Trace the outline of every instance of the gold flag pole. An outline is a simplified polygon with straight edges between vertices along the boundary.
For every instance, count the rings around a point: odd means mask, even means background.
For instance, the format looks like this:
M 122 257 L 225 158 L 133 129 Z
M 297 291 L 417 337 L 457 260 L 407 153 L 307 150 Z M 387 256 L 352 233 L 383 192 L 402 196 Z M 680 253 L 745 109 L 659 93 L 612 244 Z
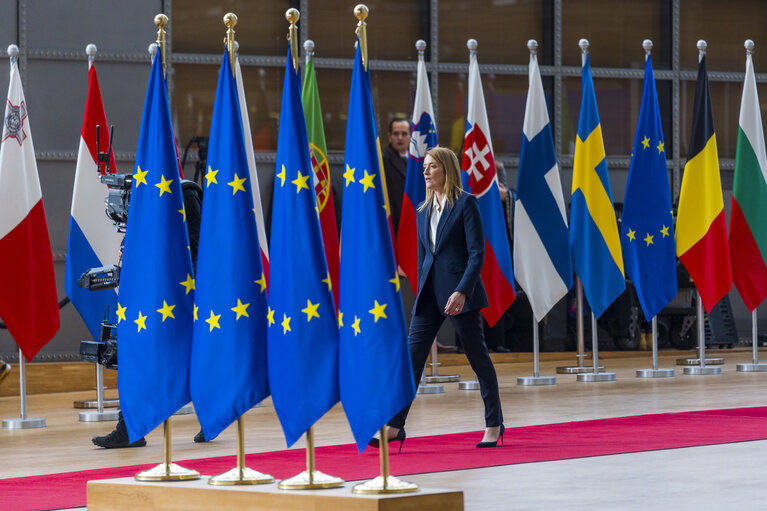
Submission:
M 235 75 L 235 55 L 236 51 L 234 26 L 238 23 L 238 18 L 235 14 L 230 12 L 224 15 L 223 20 L 224 23 L 227 28 L 226 36 L 224 41 L 229 55 L 231 71 L 234 77 Z
M 355 485 L 352 489 L 353 494 L 381 494 L 414 492 L 418 490 L 418 485 L 401 480 L 389 474 L 388 434 L 386 426 L 382 426 L 379 432 L 379 448 L 381 475 L 371 480 Z M 369 13 L 368 6 L 359 3 L 354 9 L 354 14 L 358 21 L 356 32 L 359 39 L 361 58 L 365 71 L 368 71 L 368 59 L 366 29 L 365 21 Z M 380 158 L 380 145 L 379 147 L 379 160 Z
M 157 14 L 154 19 L 154 24 L 158 27 L 156 43 L 161 53 L 162 59 L 163 73 L 167 78 L 166 42 L 166 33 L 165 28 L 168 24 L 168 17 L 164 14 Z
M 290 478 L 281 481 L 277 487 L 282 490 L 323 489 L 341 487 L 344 483 L 344 479 L 325 474 L 315 469 L 315 456 L 313 426 L 306 431 L 306 470 Z M 287 39 L 290 43 L 291 54 L 294 71 L 299 73 L 299 65 L 298 34 L 296 24 L 300 18 L 300 12 L 294 8 L 289 8 L 285 14 L 285 18 L 290 24 Z
M 274 482 L 274 478 L 270 474 L 265 474 L 249 468 L 245 466 L 244 439 L 244 425 L 242 415 L 237 420 L 237 466 L 228 471 L 210 478 L 207 484 L 219 486 L 267 484 Z

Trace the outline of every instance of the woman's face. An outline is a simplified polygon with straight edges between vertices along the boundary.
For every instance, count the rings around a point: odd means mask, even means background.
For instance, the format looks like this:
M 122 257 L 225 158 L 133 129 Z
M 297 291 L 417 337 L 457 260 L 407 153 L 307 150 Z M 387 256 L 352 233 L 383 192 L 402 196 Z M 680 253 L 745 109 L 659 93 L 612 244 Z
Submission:
M 445 181 L 446 181 L 444 168 L 430 155 L 426 155 L 423 166 L 424 170 L 423 174 L 424 174 L 426 188 L 435 192 L 444 193 Z

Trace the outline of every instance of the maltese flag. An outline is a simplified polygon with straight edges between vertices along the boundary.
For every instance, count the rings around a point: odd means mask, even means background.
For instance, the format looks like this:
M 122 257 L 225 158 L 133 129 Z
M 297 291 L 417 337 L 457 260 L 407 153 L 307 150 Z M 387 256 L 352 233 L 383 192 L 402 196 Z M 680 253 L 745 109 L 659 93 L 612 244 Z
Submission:
M 487 114 L 476 53 L 472 51 L 470 59 L 467 124 L 463 148 L 463 155 L 461 167 L 463 186 L 477 197 L 482 220 L 482 225 L 485 237 L 485 252 L 481 278 L 488 296 L 489 306 L 482 309 L 483 314 L 490 327 L 494 326 L 516 297 L 514 287 L 514 275 L 505 219 L 500 197 Z
M 12 59 L 10 79 L 0 146 L 0 283 L 0 316 L 27 360 L 31 360 L 59 329 L 60 323 L 53 261 L 27 110 L 16 60 Z
M 108 192 L 107 187 L 100 182 L 99 175 L 105 172 L 107 166 L 105 161 L 97 165 L 97 126 L 99 126 L 99 151 L 106 152 L 109 148 L 109 132 L 95 67 L 92 63 L 89 70 L 89 86 L 77 161 L 71 210 L 65 276 L 65 292 L 80 315 L 94 339 L 99 339 L 100 326 L 104 319 L 114 324 L 117 299 L 116 289 L 92 291 L 78 287 L 77 281 L 87 269 L 118 264 L 120 245 L 122 238 L 104 212 L 104 202 Z M 110 151 L 109 172 L 116 172 L 114 156 Z

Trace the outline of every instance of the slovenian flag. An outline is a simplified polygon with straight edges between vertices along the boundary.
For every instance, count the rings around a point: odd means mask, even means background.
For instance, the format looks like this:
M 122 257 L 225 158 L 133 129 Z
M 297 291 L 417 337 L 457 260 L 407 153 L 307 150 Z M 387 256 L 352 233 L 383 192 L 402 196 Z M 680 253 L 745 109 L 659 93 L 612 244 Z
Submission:
M 464 138 L 463 154 L 461 168 L 464 187 L 477 197 L 485 236 L 485 252 L 481 278 L 488 296 L 489 305 L 481 310 L 488 324 L 493 327 L 516 297 L 513 284 L 514 275 L 505 218 L 501 203 L 488 120 L 476 54 L 473 51 L 470 57 L 467 126 Z
M 708 313 L 732 288 L 732 278 L 727 237 L 727 228 L 724 209 L 716 141 L 705 60 L 704 55 L 700 60 L 694 100 L 692 131 L 680 192 L 676 232 L 676 254 L 689 273 L 700 296 L 704 307 Z
M 117 299 L 116 289 L 92 291 L 78 287 L 77 282 L 81 275 L 89 269 L 118 263 L 120 246 L 122 238 L 104 212 L 104 201 L 108 192 L 107 187 L 100 182 L 99 175 L 104 173 L 107 166 L 106 161 L 97 165 L 97 125 L 100 129 L 98 139 L 101 152 L 109 151 L 109 132 L 95 67 L 92 63 L 88 73 L 89 85 L 80 140 L 72 200 L 65 275 L 65 292 L 85 323 L 94 339 L 99 339 L 101 324 L 104 318 L 105 308 L 109 309 L 108 321 L 114 324 Z M 109 166 L 111 173 L 116 171 L 114 156 L 110 150 Z
M 749 52 L 746 63 L 746 72 L 740 114 L 738 140 L 736 154 L 731 213 L 729 246 L 731 257 L 733 280 L 749 310 L 753 311 L 767 296 L 767 204 L 767 153 L 765 146 L 760 104 L 758 98 L 752 58 Z
M 434 112 L 423 55 L 420 54 L 418 63 L 416 95 L 412 120 L 413 127 L 411 135 L 408 157 L 406 180 L 399 225 L 396 242 L 397 262 L 407 278 L 415 295 L 417 290 L 418 278 L 418 256 L 416 222 L 416 207 L 425 200 L 425 182 L 423 176 L 423 161 L 428 150 L 437 145 L 437 135 L 435 124 Z
M 0 317 L 27 360 L 31 360 L 44 345 L 53 337 L 60 327 L 60 322 L 52 254 L 35 157 L 30 126 L 17 61 L 12 59 L 9 85 L 0 146 L 0 283 Z
M 532 53 L 529 68 L 529 88 L 524 121 L 514 220 L 514 263 L 515 275 L 521 287 L 527 293 L 537 322 L 541 321 L 555 304 L 572 288 L 572 266 L 568 235 L 568 227 L 562 188 L 545 97 L 536 55 Z

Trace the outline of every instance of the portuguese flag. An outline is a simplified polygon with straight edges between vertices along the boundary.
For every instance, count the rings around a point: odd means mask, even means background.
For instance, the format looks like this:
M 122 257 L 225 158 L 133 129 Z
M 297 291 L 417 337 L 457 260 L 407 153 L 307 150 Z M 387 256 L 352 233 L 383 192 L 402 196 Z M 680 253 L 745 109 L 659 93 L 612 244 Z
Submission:
M 302 100 L 307 129 L 312 164 L 314 171 L 314 185 L 326 259 L 329 272 L 330 283 L 336 306 L 338 302 L 339 248 L 339 242 L 334 204 L 327 155 L 327 150 L 322 119 L 322 114 L 313 60 L 311 55 L 307 60 L 302 91 Z
M 733 189 L 733 195 L 731 212 L 729 245 L 732 259 L 732 273 L 734 282 L 749 310 L 753 311 L 767 296 L 767 207 L 767 154 L 765 146 L 760 107 L 757 92 L 752 56 L 748 53 L 746 63 L 746 72 L 741 104 Z
M 730 267 L 730 258 L 727 240 L 727 228 L 724 210 L 715 133 L 710 101 L 710 94 L 704 55 L 700 60 L 694 100 L 693 119 L 687 161 L 685 165 L 679 200 L 677 224 L 675 235 L 677 255 L 689 273 L 700 296 L 704 307 L 708 313 L 732 288 L 732 277 Z

